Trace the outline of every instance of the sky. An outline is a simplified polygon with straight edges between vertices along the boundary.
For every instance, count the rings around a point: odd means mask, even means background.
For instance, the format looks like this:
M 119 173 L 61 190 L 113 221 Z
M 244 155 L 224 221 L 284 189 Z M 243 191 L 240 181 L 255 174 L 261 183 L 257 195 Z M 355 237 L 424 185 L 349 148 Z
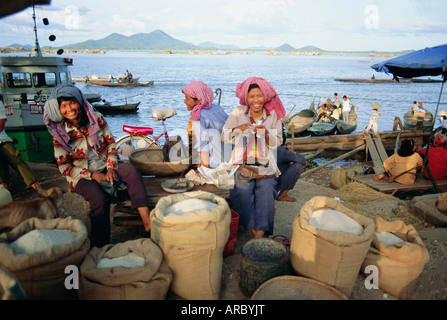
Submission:
M 275 48 L 287 43 L 293 47 L 315 46 L 324 50 L 335 51 L 371 51 L 392 52 L 408 50 L 415 50 L 447 43 L 447 0 L 441 0 L 279 0 L 130 0 L 51 0 L 50 5 L 36 6 L 37 26 L 40 46 L 63 46 L 92 39 L 99 40 L 113 33 L 128 35 L 162 30 L 175 39 L 192 43 L 196 45 L 206 42 L 237 46 L 242 49 L 261 46 Z M 34 45 L 32 7 L 0 19 L 0 46 L 7 46 L 14 43 Z M 41 20 L 45 17 L 49 19 L 50 25 L 44 26 Z M 47 37 L 51 34 L 56 35 L 56 41 L 50 42 Z

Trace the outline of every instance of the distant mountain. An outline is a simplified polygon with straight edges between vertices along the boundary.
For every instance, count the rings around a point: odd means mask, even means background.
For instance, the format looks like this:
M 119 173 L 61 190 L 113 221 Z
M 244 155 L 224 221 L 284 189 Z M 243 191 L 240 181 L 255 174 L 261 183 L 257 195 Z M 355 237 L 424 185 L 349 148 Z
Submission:
M 304 47 L 303 47 L 299 49 L 296 50 L 300 51 L 323 51 L 323 50 L 317 47 L 313 46 L 306 46 Z
M 213 50 L 211 49 L 218 50 L 239 50 L 240 48 L 234 45 L 228 45 L 218 44 L 210 42 L 204 42 L 198 45 L 198 48 L 202 49 L 206 49 Z
M 292 51 L 297 50 L 290 45 L 286 43 L 287 44 L 284 44 L 281 46 L 275 49 L 277 51 Z
M 76 49 L 134 49 L 138 50 L 153 49 L 197 49 L 197 46 L 190 43 L 178 40 L 173 38 L 161 30 L 157 30 L 150 33 L 141 33 L 128 36 L 116 33 L 114 33 L 102 39 L 96 40 L 90 40 L 66 46 L 65 48 Z

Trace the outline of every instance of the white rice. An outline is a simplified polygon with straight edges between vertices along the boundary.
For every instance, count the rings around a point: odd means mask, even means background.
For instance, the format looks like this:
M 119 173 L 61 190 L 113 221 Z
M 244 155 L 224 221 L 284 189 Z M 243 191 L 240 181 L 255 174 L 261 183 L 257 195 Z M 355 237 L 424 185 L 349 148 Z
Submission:
M 145 264 L 145 259 L 132 252 L 131 252 L 123 256 L 115 258 L 105 258 L 101 259 L 97 265 L 97 268 L 103 268 L 124 267 L 128 268 L 143 267 Z
M 8 245 L 13 249 L 14 254 L 28 254 L 28 255 L 43 251 L 51 247 L 59 245 L 67 244 L 75 240 L 75 236 L 74 233 L 68 230 L 55 230 L 37 229 L 29 232 L 21 236 L 14 241 Z
M 345 214 L 335 210 L 329 209 L 320 209 L 312 212 L 312 215 L 308 222 L 311 225 L 321 230 L 330 231 L 337 231 L 348 232 L 353 233 L 359 236 L 363 234 L 363 227 L 356 221 Z
M 209 201 L 204 200 L 200 199 L 188 199 L 186 200 L 180 201 L 166 208 L 166 212 L 165 210 L 166 215 L 169 214 L 173 214 L 180 215 L 185 213 L 198 211 L 201 210 L 211 210 L 217 207 L 218 207 L 218 205 Z
M 375 232 L 375 234 L 377 237 L 379 242 L 383 242 L 384 243 L 388 246 L 394 245 L 400 243 L 404 243 L 404 241 L 398 237 L 391 233 L 387 232 Z

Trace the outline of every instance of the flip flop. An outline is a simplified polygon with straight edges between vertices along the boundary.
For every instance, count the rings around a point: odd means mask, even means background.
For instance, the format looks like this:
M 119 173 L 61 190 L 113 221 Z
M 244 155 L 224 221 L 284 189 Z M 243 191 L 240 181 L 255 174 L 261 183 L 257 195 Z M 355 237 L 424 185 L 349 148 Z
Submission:
M 276 235 L 272 237 L 272 239 L 285 245 L 286 246 L 290 246 L 291 242 L 286 236 L 280 235 Z

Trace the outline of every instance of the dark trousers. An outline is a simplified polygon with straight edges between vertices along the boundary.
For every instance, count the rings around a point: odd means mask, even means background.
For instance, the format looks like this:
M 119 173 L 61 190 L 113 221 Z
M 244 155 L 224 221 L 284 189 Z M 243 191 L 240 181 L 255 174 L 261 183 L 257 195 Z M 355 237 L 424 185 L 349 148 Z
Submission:
M 99 183 L 94 180 L 80 179 L 76 186 L 75 192 L 79 194 L 89 203 L 90 209 L 89 215 L 91 222 L 91 246 L 101 247 L 110 243 L 111 228 L 110 225 L 110 211 L 111 199 L 109 195 L 100 187 Z M 147 207 L 148 203 L 147 195 L 140 171 L 136 167 L 121 162 L 118 167 L 117 173 L 121 180 L 126 183 L 129 196 L 131 202 L 132 208 Z
M 302 172 L 302 165 L 298 163 L 292 163 L 286 170 L 286 171 L 279 176 L 277 185 L 278 195 L 278 196 L 282 194 L 285 190 L 292 190 L 294 187 L 300 176 Z

